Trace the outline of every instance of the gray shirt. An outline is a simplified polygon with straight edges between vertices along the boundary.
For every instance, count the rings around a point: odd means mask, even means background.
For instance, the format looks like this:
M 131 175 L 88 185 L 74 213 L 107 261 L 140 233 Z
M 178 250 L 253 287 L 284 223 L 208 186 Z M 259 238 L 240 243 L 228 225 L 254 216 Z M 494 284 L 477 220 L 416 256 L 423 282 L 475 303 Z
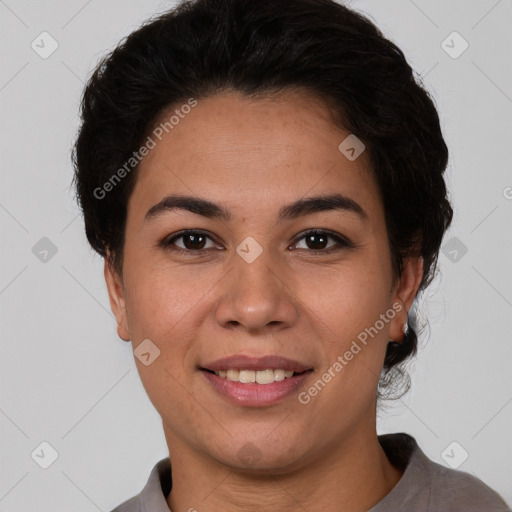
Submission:
M 412 436 L 402 433 L 379 435 L 379 441 L 391 463 L 405 472 L 395 487 L 377 504 L 367 512 L 510 512 L 511 510 L 500 496 L 488 486 L 474 476 L 464 472 L 447 468 L 432 461 L 423 453 Z M 143 490 L 137 495 L 115 508 L 112 512 L 170 512 L 165 498 L 170 494 L 172 484 L 170 458 L 164 458 L 155 465 Z

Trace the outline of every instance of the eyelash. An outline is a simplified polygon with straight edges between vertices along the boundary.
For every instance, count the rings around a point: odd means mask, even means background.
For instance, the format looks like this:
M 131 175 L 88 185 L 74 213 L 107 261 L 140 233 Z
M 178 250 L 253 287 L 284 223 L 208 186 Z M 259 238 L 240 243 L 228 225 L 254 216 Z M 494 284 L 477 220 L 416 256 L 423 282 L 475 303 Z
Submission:
M 346 238 L 327 230 L 316 229 L 312 229 L 301 234 L 292 245 L 295 245 L 308 236 L 313 235 L 324 235 L 336 241 L 338 244 L 327 249 L 320 250 L 302 249 L 310 254 L 323 255 L 338 251 L 344 248 L 354 248 L 355 246 Z M 189 256 L 204 255 L 207 250 L 208 249 L 194 250 L 172 247 L 173 243 L 177 240 L 191 234 L 203 235 L 216 243 L 206 232 L 199 230 L 184 230 L 161 241 L 159 245 L 166 250 L 171 250 L 175 253 Z

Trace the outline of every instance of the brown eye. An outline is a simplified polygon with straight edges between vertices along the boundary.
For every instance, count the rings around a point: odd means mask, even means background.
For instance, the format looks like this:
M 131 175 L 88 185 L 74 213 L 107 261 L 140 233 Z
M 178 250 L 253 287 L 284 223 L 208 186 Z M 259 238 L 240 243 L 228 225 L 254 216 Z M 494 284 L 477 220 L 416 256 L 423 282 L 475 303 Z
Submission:
M 215 247 L 215 244 L 211 238 L 203 232 L 189 230 L 191 231 L 185 231 L 164 240 L 161 245 L 165 248 L 178 252 L 184 253 L 197 251 L 202 252 L 206 249 Z M 212 244 L 210 247 L 206 247 L 208 240 L 211 240 Z M 175 242 L 182 240 L 181 245 Z
M 192 250 L 196 250 L 203 249 L 206 241 L 206 236 L 202 234 L 189 233 L 181 236 L 179 238 L 183 239 L 183 244 L 186 249 Z
M 314 234 L 309 234 L 304 237 L 305 242 L 309 249 L 317 250 L 321 250 L 325 249 L 326 244 L 328 244 L 329 236 L 325 234 L 317 233 L 312 233 Z
M 352 244 L 345 238 L 324 230 L 312 230 L 302 235 L 298 242 L 304 240 L 305 247 L 298 247 L 300 250 L 305 249 L 309 251 L 307 252 L 328 253 L 343 247 L 352 247 Z M 334 240 L 335 244 L 328 245 L 329 239 Z M 298 244 L 295 245 L 296 248 Z

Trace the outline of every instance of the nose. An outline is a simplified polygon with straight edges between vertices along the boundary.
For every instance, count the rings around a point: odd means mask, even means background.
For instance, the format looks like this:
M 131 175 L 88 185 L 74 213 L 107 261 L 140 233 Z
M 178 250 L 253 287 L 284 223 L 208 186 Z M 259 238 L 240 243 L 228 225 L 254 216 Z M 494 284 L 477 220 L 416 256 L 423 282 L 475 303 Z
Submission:
M 274 331 L 289 327 L 296 321 L 298 316 L 297 297 L 294 296 L 293 285 L 288 274 L 270 256 L 269 252 L 264 250 L 258 258 L 250 263 L 241 258 L 238 254 L 234 254 L 231 269 L 220 285 L 220 292 L 215 314 L 218 324 L 224 328 L 235 329 L 243 329 L 250 333 L 263 333 L 270 330 Z

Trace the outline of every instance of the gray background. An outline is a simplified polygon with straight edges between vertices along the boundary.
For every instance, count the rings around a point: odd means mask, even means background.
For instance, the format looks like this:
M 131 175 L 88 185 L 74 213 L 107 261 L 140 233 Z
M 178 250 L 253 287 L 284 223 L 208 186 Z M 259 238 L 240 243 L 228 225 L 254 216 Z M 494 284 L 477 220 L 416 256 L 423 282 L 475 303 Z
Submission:
M 0 0 L 0 55 L 1 163 L 0 220 L 2 241 L 0 287 L 1 326 L 0 389 L 0 511 L 108 511 L 142 489 L 155 462 L 168 454 L 159 417 L 147 398 L 137 374 L 130 346 L 118 339 L 103 279 L 102 260 L 89 249 L 71 187 L 70 149 L 78 126 L 78 106 L 84 80 L 98 59 L 149 16 L 170 6 L 171 2 L 110 0 L 36 1 Z M 420 356 L 411 367 L 413 390 L 379 417 L 379 433 L 402 431 L 411 433 L 431 459 L 474 474 L 502 494 L 512 505 L 512 388 L 511 384 L 512 254 L 511 230 L 512 208 L 511 139 L 512 89 L 512 1 L 357 0 L 350 5 L 369 14 L 402 49 L 436 99 L 451 156 L 447 178 L 455 208 L 455 221 L 446 238 L 438 277 L 419 302 L 430 326 L 422 340 Z M 45 60 L 31 48 L 32 41 L 48 51 L 52 42 L 39 36 L 45 30 L 58 42 L 58 49 Z M 50 450 L 39 445 L 46 440 L 59 455 L 47 470 L 39 466 L 50 457 Z M 460 55 L 464 42 L 450 33 L 457 31 L 470 46 Z

